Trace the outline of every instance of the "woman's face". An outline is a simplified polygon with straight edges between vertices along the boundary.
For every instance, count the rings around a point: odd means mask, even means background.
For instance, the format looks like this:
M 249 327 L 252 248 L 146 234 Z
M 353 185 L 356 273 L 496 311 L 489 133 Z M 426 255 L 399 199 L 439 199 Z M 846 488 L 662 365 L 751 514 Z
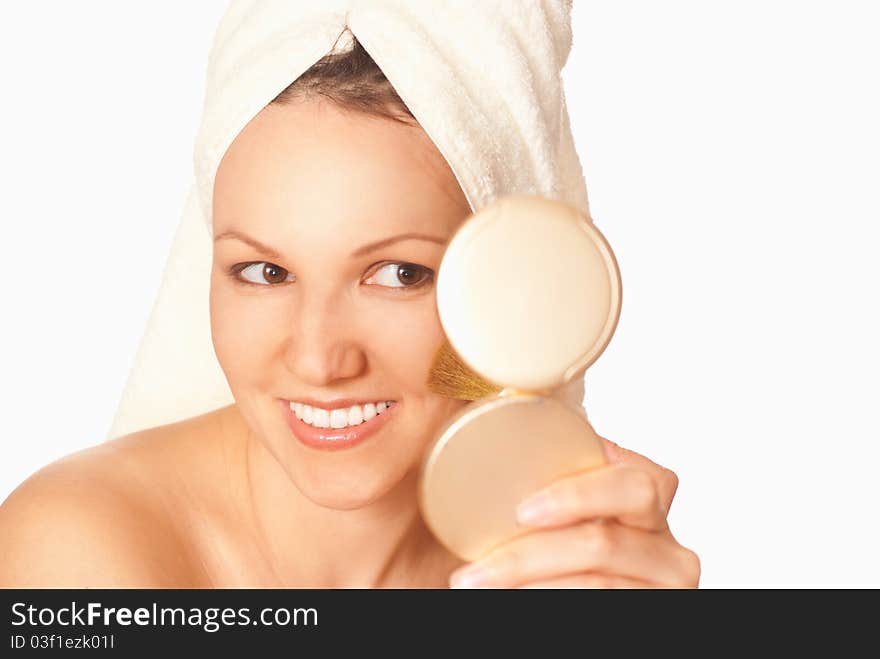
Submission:
M 224 155 L 215 180 L 213 210 L 214 255 L 211 279 L 210 308 L 214 348 L 239 408 L 249 426 L 303 494 L 320 505 L 342 509 L 358 508 L 380 498 L 418 466 L 424 450 L 444 421 L 466 403 L 433 394 L 425 384 L 435 353 L 444 339 L 435 304 L 435 276 L 447 242 L 471 210 L 449 166 L 422 129 L 343 110 L 327 101 L 303 100 L 293 105 L 270 105 L 249 122 Z M 348 449 L 327 451 L 305 445 L 294 436 L 283 415 L 282 402 L 312 398 L 323 402 L 345 397 L 365 401 L 395 400 L 399 406 L 376 433 Z M 390 241 L 405 234 L 420 234 L 426 238 L 406 237 Z

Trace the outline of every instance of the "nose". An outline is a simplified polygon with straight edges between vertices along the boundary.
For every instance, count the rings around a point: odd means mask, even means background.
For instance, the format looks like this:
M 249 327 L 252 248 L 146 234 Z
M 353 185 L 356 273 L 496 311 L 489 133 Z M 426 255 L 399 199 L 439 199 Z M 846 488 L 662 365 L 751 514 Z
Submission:
M 291 323 L 285 348 L 285 362 L 288 369 L 300 382 L 316 387 L 325 387 L 360 375 L 366 370 L 366 357 L 362 342 L 363 335 L 358 332 L 352 313 L 347 312 L 343 302 L 334 296 L 303 295 L 295 302 L 296 308 L 291 315 Z

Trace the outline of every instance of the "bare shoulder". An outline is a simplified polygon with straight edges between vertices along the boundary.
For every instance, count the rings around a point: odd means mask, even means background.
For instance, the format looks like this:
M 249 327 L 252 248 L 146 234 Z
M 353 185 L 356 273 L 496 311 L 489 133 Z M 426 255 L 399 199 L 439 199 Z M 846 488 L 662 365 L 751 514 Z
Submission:
M 205 581 L 179 519 L 185 503 L 168 467 L 187 458 L 189 432 L 196 427 L 190 421 L 136 433 L 74 453 L 40 469 L 15 489 L 0 507 L 0 587 L 200 587 Z

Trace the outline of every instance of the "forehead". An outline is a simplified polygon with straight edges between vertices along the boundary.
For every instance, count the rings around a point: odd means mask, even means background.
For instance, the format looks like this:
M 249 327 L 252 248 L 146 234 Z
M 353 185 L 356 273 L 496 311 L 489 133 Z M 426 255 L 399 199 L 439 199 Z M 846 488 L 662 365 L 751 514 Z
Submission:
M 470 213 L 469 206 L 447 162 L 421 128 L 342 109 L 325 100 L 303 100 L 291 105 L 269 105 L 244 127 L 224 155 L 215 177 L 213 219 L 215 233 L 231 228 L 254 227 L 267 231 L 280 225 L 306 231 L 318 221 L 324 230 L 360 228 L 364 230 L 377 223 L 390 227 L 451 230 Z

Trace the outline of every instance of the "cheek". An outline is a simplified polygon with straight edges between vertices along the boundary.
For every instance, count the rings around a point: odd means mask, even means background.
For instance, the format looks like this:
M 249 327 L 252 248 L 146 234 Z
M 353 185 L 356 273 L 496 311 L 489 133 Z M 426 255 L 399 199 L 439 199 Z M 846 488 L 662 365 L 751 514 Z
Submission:
M 211 290 L 209 299 L 211 332 L 215 353 L 222 369 L 229 379 L 243 376 L 252 372 L 272 356 L 270 352 L 274 337 L 268 335 L 272 330 L 282 326 L 283 320 L 277 317 L 271 306 L 267 304 L 256 295 L 251 296 L 236 294 L 226 282 L 216 280 L 224 275 L 212 274 Z
M 432 300 L 416 309 L 415 303 L 407 309 L 389 311 L 375 327 L 382 328 L 380 332 L 373 331 L 375 338 L 372 343 L 382 356 L 382 363 L 386 365 L 400 391 L 429 393 L 426 383 L 431 365 L 437 350 L 443 342 L 444 335 Z

